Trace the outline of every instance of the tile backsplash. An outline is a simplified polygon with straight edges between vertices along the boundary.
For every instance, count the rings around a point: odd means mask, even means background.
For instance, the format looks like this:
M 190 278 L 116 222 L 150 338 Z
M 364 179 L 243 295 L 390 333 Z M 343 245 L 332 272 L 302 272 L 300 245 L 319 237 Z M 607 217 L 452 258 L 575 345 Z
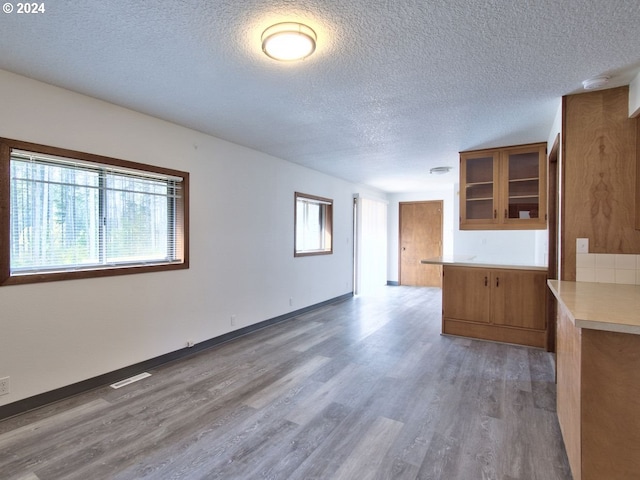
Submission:
M 576 281 L 581 282 L 612 283 L 623 284 L 640 285 L 640 255 L 630 254 L 608 254 L 586 253 L 578 253 L 576 256 Z

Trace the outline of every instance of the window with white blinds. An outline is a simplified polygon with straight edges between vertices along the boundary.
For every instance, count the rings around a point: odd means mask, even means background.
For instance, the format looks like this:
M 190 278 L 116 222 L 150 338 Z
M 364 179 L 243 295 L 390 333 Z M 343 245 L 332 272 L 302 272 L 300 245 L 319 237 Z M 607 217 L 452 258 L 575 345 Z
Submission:
M 9 256 L 1 263 L 5 268 L 5 278 L 22 278 L 18 283 L 58 279 L 46 277 L 50 274 L 61 278 L 75 278 L 67 274 L 81 273 L 85 278 L 90 271 L 122 273 L 124 268 L 145 271 L 170 265 L 186 267 L 185 248 L 185 188 L 189 174 L 111 159 L 84 154 L 78 152 L 72 157 L 13 147 L 3 148 L 3 155 L 8 152 L 9 174 L 8 183 L 9 231 L 4 236 L 8 241 L 7 251 L 0 254 Z M 47 146 L 48 151 L 56 150 Z
M 300 256 L 330 254 L 332 253 L 332 238 L 333 200 L 329 199 L 295 192 L 295 237 L 294 256 Z

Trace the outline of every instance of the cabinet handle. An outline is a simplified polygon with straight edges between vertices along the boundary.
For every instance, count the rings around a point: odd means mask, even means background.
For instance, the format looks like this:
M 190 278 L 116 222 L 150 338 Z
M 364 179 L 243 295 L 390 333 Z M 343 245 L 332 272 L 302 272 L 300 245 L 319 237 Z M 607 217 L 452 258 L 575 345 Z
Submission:
M 497 211 L 498 210 L 494 209 L 494 219 L 497 219 Z
M 486 275 L 484 278 L 484 283 L 485 287 L 488 286 L 488 278 Z
M 499 277 L 496 277 L 496 287 L 499 287 Z
M 507 219 L 508 217 L 508 212 L 506 208 L 504 211 L 504 218 Z

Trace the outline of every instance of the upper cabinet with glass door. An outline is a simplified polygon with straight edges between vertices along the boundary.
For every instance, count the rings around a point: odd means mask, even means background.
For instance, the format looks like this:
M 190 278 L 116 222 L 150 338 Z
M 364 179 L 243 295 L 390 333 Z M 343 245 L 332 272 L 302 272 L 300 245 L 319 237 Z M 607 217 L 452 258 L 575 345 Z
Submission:
M 547 229 L 546 200 L 546 143 L 527 145 L 461 153 L 460 182 L 460 230 L 482 229 Z
M 495 151 L 483 151 L 481 152 L 467 152 L 461 154 L 460 172 L 461 176 L 460 187 L 460 199 L 461 229 L 464 224 L 468 229 L 479 228 L 495 228 L 486 226 L 498 224 L 497 211 L 497 201 L 499 189 L 499 154 Z

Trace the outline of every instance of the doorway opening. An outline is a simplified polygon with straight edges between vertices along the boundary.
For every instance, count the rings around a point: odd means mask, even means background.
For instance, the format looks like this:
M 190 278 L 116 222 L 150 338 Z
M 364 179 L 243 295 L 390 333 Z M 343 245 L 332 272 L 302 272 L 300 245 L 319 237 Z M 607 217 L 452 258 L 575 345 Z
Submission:
M 383 200 L 367 197 L 357 194 L 354 198 L 354 294 L 359 295 L 371 293 L 387 284 L 387 202 Z

